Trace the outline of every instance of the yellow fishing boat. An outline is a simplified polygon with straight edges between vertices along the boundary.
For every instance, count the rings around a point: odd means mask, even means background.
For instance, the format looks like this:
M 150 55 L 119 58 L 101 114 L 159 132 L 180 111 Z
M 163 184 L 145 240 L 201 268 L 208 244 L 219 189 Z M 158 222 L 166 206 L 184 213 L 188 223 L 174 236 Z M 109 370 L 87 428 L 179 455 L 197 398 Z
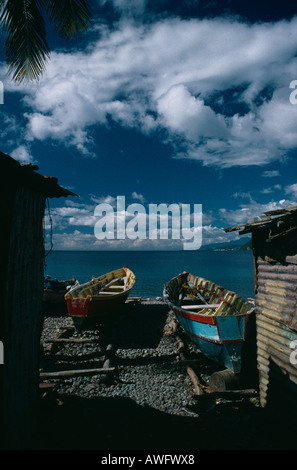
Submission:
M 89 282 L 82 284 L 78 283 L 68 291 L 65 297 L 68 313 L 72 318 L 75 325 L 82 324 L 85 319 L 94 319 L 101 321 L 112 320 L 114 316 L 118 313 L 118 309 L 125 303 L 136 281 L 135 274 L 125 266 L 124 267 L 100 276 L 96 278 L 94 277 Z

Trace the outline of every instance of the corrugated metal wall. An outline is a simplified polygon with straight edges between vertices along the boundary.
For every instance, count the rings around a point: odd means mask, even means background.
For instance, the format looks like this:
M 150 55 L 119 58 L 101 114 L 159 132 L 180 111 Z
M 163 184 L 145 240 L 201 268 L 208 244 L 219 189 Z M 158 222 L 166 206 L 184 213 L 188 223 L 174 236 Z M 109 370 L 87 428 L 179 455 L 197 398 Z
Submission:
M 259 372 L 259 381 L 260 401 L 262 406 L 276 405 L 275 411 L 279 410 L 290 411 L 285 417 L 296 419 L 297 415 L 297 205 L 265 212 L 261 215 L 247 221 L 245 225 L 225 228 L 225 232 L 238 231 L 240 235 L 252 233 L 255 302 L 256 306 L 257 365 Z
M 13 198 L 10 237 L 10 245 L 5 248 L 8 252 L 5 282 L 5 301 L 4 310 L 1 314 L 4 331 L 3 341 L 4 345 L 4 364 L 2 368 L 1 419 L 4 432 L 3 441 L 0 446 L 6 449 L 21 449 L 30 444 L 34 430 L 35 419 L 38 394 L 39 368 L 39 346 L 42 323 L 41 309 L 43 282 L 43 220 L 45 199 L 43 195 L 28 188 L 18 187 Z
M 282 263 L 278 261 L 267 261 L 265 257 L 256 256 L 257 282 L 256 288 L 257 328 L 257 361 L 259 372 L 260 401 L 262 406 L 269 404 L 275 404 L 279 407 L 283 405 L 297 413 L 297 368 L 294 351 L 297 350 L 297 270 L 294 257 L 289 257 L 295 262 L 288 262 Z M 265 245 L 261 252 L 265 251 Z M 271 255 L 271 245 L 269 251 Z

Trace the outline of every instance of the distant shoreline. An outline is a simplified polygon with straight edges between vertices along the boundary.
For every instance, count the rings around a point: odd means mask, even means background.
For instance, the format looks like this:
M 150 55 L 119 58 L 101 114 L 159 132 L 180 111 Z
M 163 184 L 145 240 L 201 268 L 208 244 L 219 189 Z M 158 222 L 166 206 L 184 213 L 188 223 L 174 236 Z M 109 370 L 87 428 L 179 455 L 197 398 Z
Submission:
M 51 252 L 59 252 L 63 253 L 68 252 L 82 252 L 80 253 L 87 252 L 119 252 L 117 253 L 126 252 L 132 253 L 137 252 L 141 253 L 148 252 L 155 252 L 164 253 L 173 252 L 171 253 L 177 252 L 179 253 L 184 252 L 191 253 L 191 251 L 173 249 L 163 250 L 152 249 L 142 250 L 138 249 L 130 250 L 132 249 L 126 250 L 122 249 L 120 250 L 112 249 L 108 248 L 108 249 L 85 250 L 79 249 L 75 250 L 71 249 L 66 249 L 62 250 L 58 249 L 52 249 Z M 232 251 L 232 252 L 237 251 L 252 251 L 252 247 L 247 247 L 241 246 L 235 247 L 233 246 L 229 248 L 215 248 L 211 247 L 207 248 L 207 244 L 206 246 L 194 251 L 197 252 L 201 251 L 204 252 L 219 252 L 219 251 L 223 252 Z

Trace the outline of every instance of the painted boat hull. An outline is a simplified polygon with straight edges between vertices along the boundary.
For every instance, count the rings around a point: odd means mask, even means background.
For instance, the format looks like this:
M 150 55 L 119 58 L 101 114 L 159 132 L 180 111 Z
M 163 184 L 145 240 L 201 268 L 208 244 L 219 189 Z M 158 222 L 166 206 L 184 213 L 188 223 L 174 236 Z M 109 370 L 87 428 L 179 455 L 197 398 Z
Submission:
M 43 293 L 43 297 L 42 299 L 44 303 L 49 303 L 60 304 L 65 302 L 65 298 L 64 298 L 67 292 L 67 290 L 56 291 L 49 289 L 44 289 Z
M 235 373 L 240 373 L 242 368 L 242 355 L 243 345 L 247 338 L 247 324 L 251 314 L 255 308 L 250 308 L 247 312 L 242 314 L 233 312 L 223 316 L 217 316 L 213 314 L 200 314 L 196 312 L 186 310 L 177 305 L 177 301 L 168 291 L 168 285 L 173 281 L 177 280 L 178 276 L 165 285 L 163 295 L 164 299 L 173 312 L 176 318 L 189 337 L 202 353 L 210 359 L 226 367 Z M 181 279 L 188 279 L 188 273 L 183 273 Z
M 135 283 L 135 277 L 132 271 L 125 267 L 124 267 L 93 279 L 82 286 L 77 286 L 70 290 L 65 296 L 67 307 L 68 315 L 72 317 L 74 324 L 78 326 L 83 324 L 87 320 L 99 322 L 113 321 L 118 315 L 119 311 L 123 306 L 128 298 Z M 104 295 L 100 294 L 95 294 L 95 286 L 99 283 L 106 284 L 110 283 L 112 279 L 123 278 L 128 275 L 129 283 L 126 289 L 121 292 L 112 292 L 109 294 Z
M 53 279 L 49 276 L 44 279 L 44 285 L 43 296 L 42 300 L 44 304 L 65 304 L 65 296 L 69 289 L 76 284 L 76 279 L 66 280 L 60 281 L 56 279 Z

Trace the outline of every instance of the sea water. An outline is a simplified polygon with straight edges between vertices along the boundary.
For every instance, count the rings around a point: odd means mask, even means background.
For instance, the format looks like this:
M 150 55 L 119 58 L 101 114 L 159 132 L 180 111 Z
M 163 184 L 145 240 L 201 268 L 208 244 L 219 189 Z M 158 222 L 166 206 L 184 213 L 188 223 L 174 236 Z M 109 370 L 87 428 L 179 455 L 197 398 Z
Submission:
M 46 267 L 44 273 L 60 280 L 75 278 L 81 283 L 87 282 L 94 276 L 96 277 L 119 268 L 125 265 L 135 273 L 136 283 L 130 295 L 134 297 L 153 298 L 162 296 L 164 284 L 177 275 L 185 271 L 203 277 L 237 293 L 244 298 L 254 297 L 253 274 L 253 258 L 252 251 L 204 251 L 191 251 L 51 251 L 45 258 Z

